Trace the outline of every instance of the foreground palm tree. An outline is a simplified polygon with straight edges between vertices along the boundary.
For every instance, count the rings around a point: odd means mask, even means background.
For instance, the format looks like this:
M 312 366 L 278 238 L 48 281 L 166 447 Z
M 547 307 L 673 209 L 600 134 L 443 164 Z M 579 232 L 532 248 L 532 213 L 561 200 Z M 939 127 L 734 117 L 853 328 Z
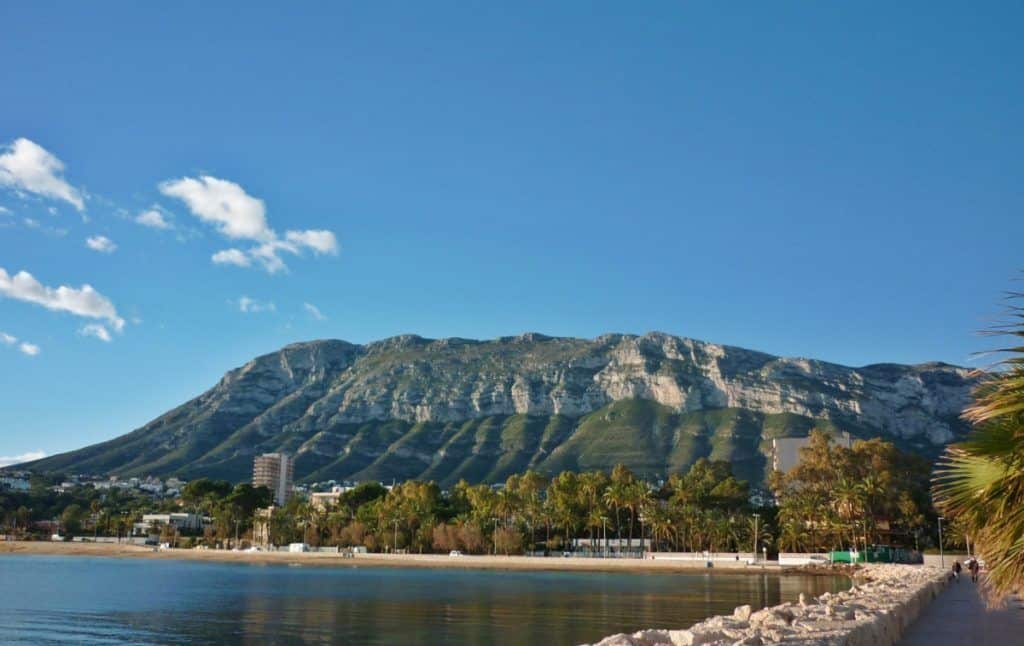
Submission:
M 1012 323 L 997 330 L 1015 340 L 1004 352 L 1009 356 L 985 377 L 974 393 L 974 403 L 964 413 L 964 417 L 975 425 L 974 431 L 965 443 L 949 447 L 938 465 L 934 485 L 934 497 L 938 508 L 961 524 L 976 546 L 977 553 L 986 560 L 989 568 L 988 584 L 995 594 L 1001 596 L 1024 589 L 1024 344 L 1024 308 L 1013 306 L 1010 312 Z

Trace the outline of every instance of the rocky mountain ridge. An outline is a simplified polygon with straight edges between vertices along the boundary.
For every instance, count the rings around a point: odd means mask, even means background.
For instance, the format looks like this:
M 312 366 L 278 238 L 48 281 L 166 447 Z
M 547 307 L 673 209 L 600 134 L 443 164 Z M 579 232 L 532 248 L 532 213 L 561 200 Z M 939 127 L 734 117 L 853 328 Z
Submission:
M 848 431 L 859 437 L 880 436 L 930 456 L 967 431 L 958 414 L 968 401 L 972 380 L 968 369 L 937 363 L 909 366 L 886 364 L 852 368 L 815 360 L 782 358 L 759 352 L 656 333 L 641 336 L 610 334 L 593 339 L 555 338 L 532 333 L 486 341 L 453 338 L 433 340 L 407 334 L 364 345 L 328 340 L 292 344 L 228 372 L 213 388 L 129 434 L 108 442 L 33 463 L 34 468 L 92 473 L 206 475 L 246 480 L 255 453 L 283 449 L 297 454 L 297 478 L 345 479 L 430 477 L 446 483 L 457 477 L 487 481 L 499 480 L 513 469 L 602 468 L 620 460 L 652 475 L 662 475 L 704 455 L 733 460 L 748 477 L 762 478 L 770 437 L 805 434 L 811 426 Z

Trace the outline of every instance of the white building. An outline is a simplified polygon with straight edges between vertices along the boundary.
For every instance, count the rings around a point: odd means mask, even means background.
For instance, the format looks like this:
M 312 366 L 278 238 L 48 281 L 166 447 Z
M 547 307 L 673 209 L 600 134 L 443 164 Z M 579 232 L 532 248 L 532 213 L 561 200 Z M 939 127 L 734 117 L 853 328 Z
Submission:
M 265 486 L 273 493 L 275 505 L 284 506 L 293 494 L 293 461 L 287 453 L 269 453 L 254 458 L 253 487 Z
M 28 479 L 10 476 L 0 476 L 0 489 L 9 489 L 13 491 L 29 491 L 30 485 Z
M 316 508 L 320 510 L 325 510 L 338 504 L 342 495 L 346 492 L 355 489 L 351 486 L 334 485 L 329 492 L 315 492 L 309 495 L 311 504 Z
M 787 473 L 797 465 L 800 459 L 800 451 L 809 445 L 810 437 L 790 437 L 786 438 L 772 438 L 772 466 L 773 470 Z M 852 437 L 845 431 L 837 436 L 830 436 L 833 443 L 846 448 L 852 448 Z
M 210 518 L 196 514 L 186 513 L 166 513 L 162 514 L 144 514 L 141 522 L 134 524 L 135 534 L 144 535 L 151 533 L 153 529 L 161 529 L 167 526 L 175 529 L 179 532 L 192 533 L 200 532 L 213 521 Z

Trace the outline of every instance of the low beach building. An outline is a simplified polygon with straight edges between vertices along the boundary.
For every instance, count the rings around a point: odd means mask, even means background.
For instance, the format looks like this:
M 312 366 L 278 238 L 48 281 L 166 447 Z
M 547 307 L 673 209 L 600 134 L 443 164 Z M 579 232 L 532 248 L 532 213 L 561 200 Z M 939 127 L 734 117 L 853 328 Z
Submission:
M 638 555 L 651 550 L 652 545 L 650 539 L 634 538 L 630 540 L 623 538 L 609 538 L 603 539 L 599 537 L 576 538 L 572 540 L 572 549 L 573 553 L 616 556 L 629 554 Z
M 146 514 L 142 516 L 142 521 L 134 524 L 134 534 L 139 535 L 146 535 L 151 533 L 155 530 L 159 531 L 166 527 L 170 528 L 184 534 L 194 534 L 201 533 L 204 529 L 212 524 L 212 519 L 208 517 L 190 513 L 165 513 L 163 514 Z

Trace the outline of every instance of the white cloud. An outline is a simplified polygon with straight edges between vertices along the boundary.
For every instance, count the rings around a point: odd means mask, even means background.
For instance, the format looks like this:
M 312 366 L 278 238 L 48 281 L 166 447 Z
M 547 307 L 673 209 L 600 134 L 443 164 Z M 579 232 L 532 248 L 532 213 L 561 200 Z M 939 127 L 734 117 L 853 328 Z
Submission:
M 326 320 L 327 316 L 323 315 L 319 308 L 312 304 L 307 302 L 303 302 L 303 308 L 314 320 L 321 321 Z
M 159 189 L 164 195 L 181 199 L 198 218 L 213 224 L 228 238 L 264 241 L 272 240 L 275 236 L 268 226 L 265 215 L 265 208 L 262 200 L 250 196 L 236 183 L 209 176 L 202 176 L 198 178 L 185 178 L 163 182 L 159 185 Z
M 249 254 L 259 262 L 267 272 L 273 274 L 288 268 L 278 254 L 278 250 L 291 250 L 292 246 L 287 243 L 275 240 L 250 249 Z
M 276 311 L 276 305 L 272 302 L 262 302 L 243 295 L 239 298 L 238 303 L 239 310 L 244 313 L 272 312 Z
M 248 254 L 262 265 L 265 270 L 272 274 L 288 268 L 280 257 L 279 252 L 283 251 L 296 255 L 300 254 L 303 248 L 313 249 L 315 255 L 327 254 L 336 255 L 338 250 L 337 242 L 333 233 L 329 231 L 319 230 L 310 230 L 306 231 L 287 231 L 285 240 L 275 239 L 250 249 Z
M 285 237 L 287 241 L 299 246 L 304 246 L 310 248 L 317 254 L 337 254 L 338 250 L 338 246 L 335 236 L 331 231 L 323 230 L 308 230 L 304 231 L 287 231 Z
M 26 453 L 19 456 L 0 456 L 0 468 L 7 467 L 14 465 L 18 465 L 24 462 L 31 462 L 34 460 L 41 460 L 46 457 L 46 451 L 42 450 L 31 450 Z
M 104 236 L 93 236 L 86 239 L 86 243 L 87 247 L 95 251 L 108 254 L 111 253 L 117 249 L 117 245 L 111 240 Z
M 3 206 L 0 206 L 0 214 L 10 214 L 11 210 Z
M 211 258 L 214 263 L 219 264 L 228 264 L 243 267 L 248 267 L 252 264 L 250 258 L 241 250 L 235 248 L 231 248 L 214 253 Z
M 37 144 L 25 138 L 19 138 L 3 149 L 4 153 L 0 155 L 0 185 L 48 198 L 66 201 L 80 211 L 84 210 L 84 200 L 81 192 L 66 182 L 62 176 L 64 165 L 59 159 Z
M 12 276 L 0 267 L 0 296 L 37 304 L 54 311 L 63 311 L 82 317 L 104 319 L 117 331 L 122 331 L 125 322 L 118 314 L 112 302 L 86 283 L 80 289 L 63 285 L 54 288 L 43 285 L 26 271 L 21 271 Z
M 247 194 L 241 186 L 230 181 L 205 175 L 197 178 L 182 178 L 161 183 L 158 188 L 164 195 L 182 200 L 193 214 L 201 220 L 211 224 L 225 237 L 235 240 L 248 240 L 259 244 L 245 251 L 233 248 L 218 252 L 211 257 L 214 263 L 250 267 L 254 261 L 271 274 L 288 269 L 281 257 L 282 252 L 298 255 L 308 249 L 317 255 L 338 253 L 338 245 L 334 232 L 322 230 L 287 231 L 283 239 L 269 226 L 263 201 Z
M 172 229 L 172 225 L 167 221 L 162 213 L 154 208 L 141 213 L 134 218 L 134 222 L 147 227 L 164 230 Z
M 17 349 L 24 354 L 31 356 L 39 355 L 40 350 L 39 346 L 31 343 L 25 342 L 18 343 L 18 338 L 5 332 L 0 332 L 0 343 L 9 346 L 15 346 L 17 343 Z
M 88 324 L 81 328 L 79 332 L 84 336 L 92 336 L 105 342 L 109 342 L 113 339 L 105 326 L 101 324 Z

